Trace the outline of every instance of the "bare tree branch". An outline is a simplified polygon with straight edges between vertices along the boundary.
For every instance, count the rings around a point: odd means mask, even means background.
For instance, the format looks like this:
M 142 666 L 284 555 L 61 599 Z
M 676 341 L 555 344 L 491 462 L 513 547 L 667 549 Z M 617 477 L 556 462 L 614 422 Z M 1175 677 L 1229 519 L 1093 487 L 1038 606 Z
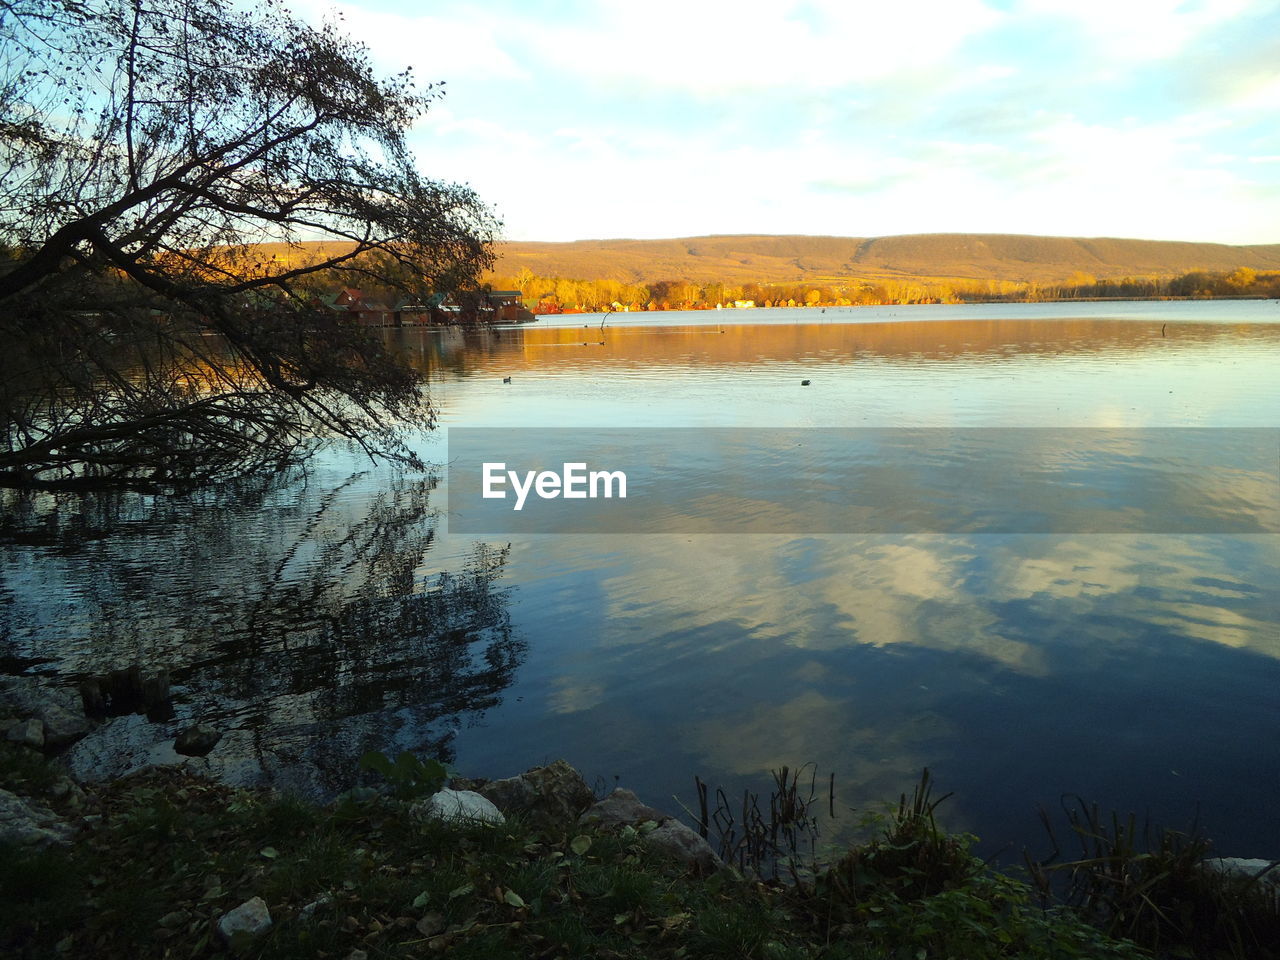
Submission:
M 417 378 L 371 334 L 318 307 L 319 285 L 361 278 L 410 294 L 474 288 L 500 224 L 469 188 L 428 179 L 417 171 L 405 138 L 410 126 L 439 94 L 439 87 L 415 88 L 409 75 L 376 78 L 366 50 L 330 26 L 315 28 L 299 22 L 274 0 L 249 10 L 224 0 L 0 0 L 0 333 L 6 348 L 0 352 L 0 485 L 53 489 L 115 488 L 166 491 L 295 462 L 328 437 L 346 438 L 372 455 L 417 462 L 401 438 L 405 423 L 429 423 L 432 415 Z M 284 256 L 263 257 L 256 244 L 268 240 L 283 244 Z M 302 246 L 314 239 L 328 242 L 314 254 Z

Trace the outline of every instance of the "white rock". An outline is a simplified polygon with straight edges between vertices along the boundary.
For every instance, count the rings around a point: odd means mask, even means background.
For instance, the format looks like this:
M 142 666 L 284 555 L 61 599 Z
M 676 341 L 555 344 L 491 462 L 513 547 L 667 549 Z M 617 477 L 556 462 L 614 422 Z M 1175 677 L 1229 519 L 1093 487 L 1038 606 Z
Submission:
M 1275 861 L 1262 859 L 1228 858 L 1211 858 L 1205 861 L 1205 864 L 1222 872 L 1253 878 L 1261 876 L 1262 882 L 1267 883 L 1276 888 L 1280 888 L 1280 865 Z
M 254 939 L 272 928 L 272 922 L 266 903 L 259 897 L 253 897 L 222 916 L 217 923 L 217 929 L 221 937 L 229 943 L 238 934 L 244 934 Z
M 318 910 L 332 903 L 332 896 L 326 893 L 321 895 L 301 908 L 298 915 L 299 920 L 310 920 Z
M 440 819 L 448 821 L 473 822 L 500 824 L 505 822 L 504 816 L 493 803 L 476 792 L 443 789 L 426 800 L 415 803 L 411 809 L 415 814 L 426 819 Z

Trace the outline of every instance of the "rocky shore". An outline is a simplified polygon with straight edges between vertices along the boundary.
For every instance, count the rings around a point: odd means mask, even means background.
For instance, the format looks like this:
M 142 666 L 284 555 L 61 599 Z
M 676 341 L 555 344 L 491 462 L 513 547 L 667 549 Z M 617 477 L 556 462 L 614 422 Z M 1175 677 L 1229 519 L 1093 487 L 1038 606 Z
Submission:
M 621 787 L 599 798 L 573 767 L 562 759 L 501 780 L 454 778 L 414 792 L 394 783 L 351 789 L 325 805 L 235 783 L 236 768 L 218 763 L 219 731 L 194 723 L 180 727 L 170 741 L 105 757 L 113 737 L 98 736 L 107 724 L 86 715 L 78 694 L 19 677 L 0 680 L 0 735 L 5 777 L 0 784 L 0 843 L 17 875 L 0 870 L 1 909 L 0 948 L 22 956 L 66 955 L 123 956 L 329 956 L 347 960 L 411 954 L 414 946 L 466 956 L 620 956 L 685 958 L 700 943 L 708 955 L 862 959 L 943 950 L 976 957 L 1139 958 L 1153 954 L 1105 935 L 1067 910 L 1033 908 L 1028 888 L 987 868 L 956 841 L 905 809 L 885 832 L 797 887 L 771 886 L 726 864 L 704 835 Z M 1279 922 L 1280 871 L 1272 861 L 1213 857 L 1193 869 L 1228 879 L 1211 885 L 1218 911 L 1240 891 L 1258 892 L 1263 925 Z M 29 879 L 49 870 L 62 879 L 43 888 Z
M 140 729 L 144 718 L 128 716 L 102 721 L 85 715 L 83 692 L 45 686 L 32 677 L 0 678 L 0 735 L 8 742 L 60 760 L 67 770 L 56 786 L 56 796 L 83 797 L 82 784 L 132 776 L 157 767 L 173 767 L 233 787 L 246 786 L 239 771 L 209 756 L 223 738 L 219 731 L 203 723 L 182 727 L 172 739 L 139 746 L 146 738 L 119 738 L 119 728 Z M 697 869 L 709 871 L 720 867 L 720 859 L 704 838 L 672 816 L 642 803 L 633 792 L 619 787 L 599 802 L 579 772 L 562 760 L 511 778 L 495 780 L 456 778 L 447 787 L 415 807 L 421 815 L 501 824 L 508 815 L 522 816 L 541 828 L 578 822 L 609 826 L 654 824 L 649 843 Z M 27 843 L 65 842 L 73 828 L 37 801 L 0 790 L 0 841 Z M 115 737 L 97 736 L 108 725 L 116 726 Z

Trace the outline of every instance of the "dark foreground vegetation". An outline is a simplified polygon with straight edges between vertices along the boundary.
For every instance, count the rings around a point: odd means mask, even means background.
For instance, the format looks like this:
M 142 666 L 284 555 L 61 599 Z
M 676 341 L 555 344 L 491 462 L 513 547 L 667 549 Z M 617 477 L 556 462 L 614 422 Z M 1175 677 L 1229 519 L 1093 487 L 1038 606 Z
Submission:
M 1200 865 L 1200 847 L 1175 842 L 1148 853 L 1099 840 L 1096 857 L 1071 865 L 1073 904 L 1044 907 L 1034 885 L 991 870 L 969 852 L 971 839 L 938 830 L 928 778 L 884 818 L 872 836 L 805 880 L 765 883 L 728 868 L 702 877 L 656 855 L 646 844 L 646 825 L 605 828 L 510 819 L 502 826 L 453 826 L 416 817 L 404 792 L 359 791 L 324 807 L 264 792 L 230 789 L 175 768 L 157 769 L 78 793 L 38 754 L 3 744 L 0 785 L 46 802 L 78 827 L 70 845 L 0 851 L 0 952 L 13 957 L 449 957 L 999 958 L 1276 957 L 1277 905 L 1256 882 L 1227 878 Z M 217 918 L 252 896 L 266 901 L 274 926 L 256 940 L 224 943 L 215 931 Z M 1134 935 L 1142 946 L 1111 935 Z

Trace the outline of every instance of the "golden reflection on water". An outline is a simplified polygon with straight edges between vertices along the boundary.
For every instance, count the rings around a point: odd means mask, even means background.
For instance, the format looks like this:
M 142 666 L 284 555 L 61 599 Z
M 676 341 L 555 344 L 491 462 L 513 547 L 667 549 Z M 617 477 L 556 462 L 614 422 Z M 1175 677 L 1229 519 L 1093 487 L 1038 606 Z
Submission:
M 957 320 L 755 325 L 632 327 L 600 330 L 595 324 L 577 328 L 527 326 L 498 330 L 407 330 L 400 333 L 401 343 L 421 345 L 418 355 L 428 365 L 459 354 L 466 355 L 466 367 L 484 367 L 491 356 L 507 362 L 518 357 L 522 369 L 563 371 L 604 363 L 647 368 L 655 364 L 703 367 L 710 365 L 748 365 L 774 360 L 812 359 L 820 362 L 867 358 L 933 361 L 970 357 L 1010 357 L 1113 354 L 1169 354 L 1214 343 L 1280 343 L 1280 324 L 1181 324 L 1169 326 L 1162 337 L 1159 323 L 1070 318 L 1053 320 Z

